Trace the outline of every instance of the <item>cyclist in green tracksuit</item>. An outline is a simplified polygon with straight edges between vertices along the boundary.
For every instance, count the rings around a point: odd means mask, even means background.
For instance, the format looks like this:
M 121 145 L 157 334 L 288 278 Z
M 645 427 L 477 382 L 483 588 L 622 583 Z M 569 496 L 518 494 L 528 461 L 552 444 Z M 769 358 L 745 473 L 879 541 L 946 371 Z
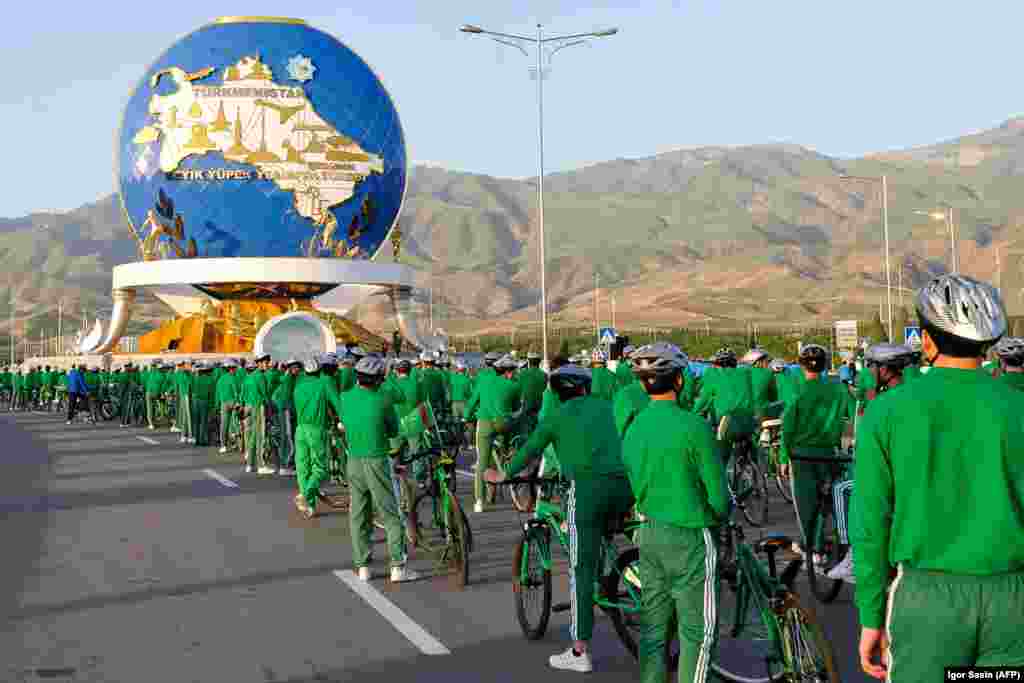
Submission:
M 143 385 L 145 396 L 146 412 L 148 429 L 155 430 L 157 417 L 158 402 L 165 391 L 166 369 L 159 361 L 155 361 L 146 375 Z
M 467 420 L 477 419 L 476 444 L 478 455 L 474 486 L 475 503 L 474 511 L 481 514 L 484 510 L 484 489 L 483 472 L 493 465 L 492 453 L 494 440 L 498 434 L 516 434 L 519 428 L 518 415 L 521 405 L 521 387 L 512 379 L 517 367 L 516 361 L 510 356 L 505 356 L 494 363 L 495 371 L 502 373 L 479 382 L 467 406 Z M 493 504 L 493 491 L 488 501 Z
M 906 384 L 906 370 L 913 361 L 913 352 L 908 346 L 885 343 L 879 343 L 868 348 L 865 355 L 865 365 L 873 374 L 878 396 L 871 404 L 871 410 L 876 410 L 882 399 L 890 396 L 898 389 Z M 827 572 L 827 578 L 855 583 L 854 566 L 852 548 L 849 547 L 849 520 L 853 513 L 852 498 L 854 487 L 853 473 L 847 469 L 847 477 L 834 483 L 832 491 L 837 534 L 840 545 L 846 550 L 843 559 Z
M 447 411 L 448 402 L 444 378 L 439 370 L 435 367 L 436 359 L 432 352 L 424 351 L 420 357 L 421 368 L 414 375 L 420 385 L 424 401 L 428 401 L 434 413 Z
M 215 400 L 216 384 L 212 364 L 201 362 L 196 364 L 196 373 L 193 377 L 191 389 L 191 393 L 192 443 L 199 448 L 209 446 L 209 422 L 211 410 Z
M 541 409 L 544 393 L 547 387 L 548 377 L 540 367 L 541 359 L 540 355 L 531 351 L 527 356 L 528 367 L 517 373 L 516 380 L 520 386 L 524 415 L 536 416 Z
M 337 380 L 337 386 L 339 393 L 345 393 L 351 390 L 356 386 L 355 371 L 356 357 L 346 352 L 338 355 L 339 368 L 336 376 Z
M 473 378 L 469 376 L 465 363 L 460 360 L 456 360 L 454 366 L 454 370 L 449 379 L 452 404 L 452 412 L 455 417 L 461 419 L 465 418 L 465 410 L 467 402 L 471 399 L 474 386 Z
M 1024 391 L 1024 339 L 1018 338 L 1005 337 L 993 348 L 1000 362 L 1001 370 L 997 380 L 1019 391 Z
M 613 413 L 617 431 L 620 438 L 624 438 L 627 431 L 641 411 L 650 403 L 650 399 L 641 382 L 634 377 L 633 381 L 619 389 L 613 402 Z
M 269 386 L 267 374 L 272 357 L 266 354 L 256 359 L 257 368 L 246 376 L 243 387 L 242 396 L 247 418 L 248 432 L 246 440 L 248 472 L 264 475 L 275 474 L 275 469 L 268 463 L 267 454 L 266 433 L 268 404 L 270 400 Z
M 636 419 L 623 442 L 623 456 L 639 511 L 647 522 L 639 531 L 640 574 L 643 578 L 643 607 L 639 648 L 640 678 L 641 683 L 661 683 L 666 680 L 665 643 L 672 638 L 669 627 L 675 615 L 680 645 L 678 681 L 705 681 L 717 631 L 717 534 L 712 530 L 728 519 L 729 500 L 721 448 L 708 423 L 678 407 L 678 392 L 683 389 L 687 356 L 672 344 L 660 343 L 638 349 L 634 354 L 634 370 L 652 402 Z
M 420 431 L 411 424 L 415 421 L 405 421 L 426 399 L 426 391 L 423 385 L 412 372 L 412 363 L 407 359 L 399 359 L 395 364 L 395 375 L 390 378 L 385 393 L 391 397 L 395 408 L 400 425 L 400 435 L 406 443 L 410 453 L 417 453 L 420 449 Z
M 858 430 L 855 467 L 857 512 L 851 528 L 857 580 L 856 603 L 862 627 L 859 651 L 864 672 L 896 683 L 946 680 L 945 667 L 1003 666 L 1024 664 L 1024 457 L 1024 395 L 978 370 L 986 349 L 1007 332 L 1005 306 L 996 288 L 963 275 L 944 275 L 929 282 L 914 297 L 922 332 L 922 350 L 931 370 L 867 412 Z
M 622 458 L 621 443 L 616 432 L 610 402 L 590 394 L 592 383 L 591 372 L 578 366 L 566 365 L 551 373 L 550 384 L 562 403 L 558 410 L 541 422 L 508 466 L 506 475 L 494 468 L 486 472 L 486 480 L 497 483 L 522 471 L 533 460 L 539 458 L 549 444 L 554 444 L 558 453 L 562 476 L 571 483 L 567 501 L 570 554 L 571 636 L 574 641 L 572 647 L 549 658 L 550 667 L 588 673 L 593 667 L 589 644 L 593 632 L 594 591 L 601 540 L 606 530 L 629 514 L 634 502 Z
M 340 396 L 333 381 L 323 381 L 323 377 L 316 377 L 322 367 L 318 360 L 309 360 L 304 364 L 305 376 L 302 380 L 291 381 L 293 388 L 291 399 L 296 416 L 295 447 L 295 467 L 299 492 L 294 501 L 300 512 L 308 518 L 316 516 L 321 495 L 320 488 L 328 475 L 328 464 L 327 453 L 329 432 L 333 430 L 333 421 L 329 420 L 328 406 L 332 407 L 337 415 L 342 415 L 342 404 Z
M 754 417 L 754 397 L 749 373 L 738 368 L 735 354 L 731 349 L 722 348 L 712 358 L 715 367 L 707 372 L 703 382 L 701 391 L 694 406 L 694 412 L 699 415 L 712 415 L 712 423 L 718 425 L 718 438 L 725 444 L 724 455 L 729 458 L 733 444 L 743 438 L 752 436 L 755 430 Z
M 233 425 L 232 421 L 237 419 L 237 412 L 239 404 L 239 389 L 236 378 L 237 364 L 234 360 L 229 359 L 223 363 L 224 374 L 217 380 L 215 391 L 215 398 L 220 417 L 219 437 L 220 441 L 219 453 L 224 454 L 228 452 L 227 446 L 229 430 L 238 424 Z
M 615 392 L 618 387 L 618 381 L 616 377 L 607 367 L 607 356 L 602 350 L 596 350 L 592 353 L 591 360 L 591 370 L 593 379 L 592 392 L 592 396 L 609 401 L 613 401 Z
M 543 478 L 560 476 L 560 468 L 554 444 L 549 444 L 543 454 L 537 476 Z M 550 383 L 544 392 L 540 411 L 538 415 L 538 423 L 547 419 L 561 407 L 561 401 L 556 392 L 551 388 Z M 559 355 L 552 358 L 549 362 L 549 372 L 553 373 L 559 368 L 569 364 L 568 359 L 564 356 Z
M 281 441 L 279 457 L 279 475 L 284 476 L 290 476 L 295 473 L 294 467 L 295 449 L 295 413 L 293 396 L 298 377 L 303 368 L 303 363 L 296 359 L 289 359 L 284 366 L 286 370 L 271 397 L 275 408 L 275 418 L 278 422 L 281 436 Z
M 784 474 L 793 457 L 822 458 L 834 458 L 836 448 L 840 445 L 843 432 L 854 417 L 855 405 L 844 384 L 819 381 L 827 365 L 828 351 L 819 345 L 809 344 L 800 349 L 799 360 L 806 378 L 806 383 L 796 400 L 785 409 L 782 417 L 781 440 L 779 459 Z M 795 510 L 805 546 L 813 540 L 815 522 L 818 512 L 818 491 L 832 471 L 830 463 L 794 461 L 792 465 L 791 485 Z M 819 566 L 825 559 L 816 553 L 811 560 Z M 798 547 L 793 547 L 794 552 L 804 552 Z
M 745 371 L 749 373 L 753 398 L 754 413 L 757 424 L 762 420 L 781 416 L 782 406 L 779 400 L 774 374 L 770 368 L 772 358 L 762 349 L 755 348 L 750 350 L 744 359 L 750 365 Z
M 630 355 L 636 350 L 634 346 L 628 345 L 623 349 L 621 358 L 619 360 L 614 373 L 616 377 L 619 391 L 634 383 L 635 379 L 631 369 Z
M 341 407 L 341 420 L 344 426 L 349 447 L 347 471 L 350 494 L 350 531 L 354 565 L 361 580 L 368 581 L 372 578 L 369 566 L 371 553 L 370 540 L 374 519 L 384 525 L 391 564 L 390 575 L 392 583 L 419 579 L 418 573 L 406 567 L 405 535 L 392 482 L 392 467 L 389 459 L 392 438 L 398 435 L 397 417 L 389 396 L 380 390 L 385 374 L 384 361 L 375 356 L 366 356 L 356 364 L 357 387 L 346 395 Z

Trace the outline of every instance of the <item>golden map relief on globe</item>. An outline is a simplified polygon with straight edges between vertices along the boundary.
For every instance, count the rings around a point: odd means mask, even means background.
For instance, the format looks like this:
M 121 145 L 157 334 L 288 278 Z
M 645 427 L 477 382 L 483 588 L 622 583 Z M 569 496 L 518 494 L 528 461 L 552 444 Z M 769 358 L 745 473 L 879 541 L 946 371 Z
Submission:
M 154 121 L 135 134 L 134 143 L 145 146 L 163 138 L 158 162 L 160 170 L 181 181 L 223 181 L 257 179 L 272 180 L 278 188 L 293 194 L 296 212 L 324 227 L 323 242 L 328 243 L 336 225 L 328 209 L 352 198 L 357 184 L 372 173 L 384 173 L 382 157 L 365 152 L 353 140 L 332 128 L 314 109 L 301 88 L 275 84 L 271 69 L 256 56 L 245 57 L 224 70 L 222 86 L 198 85 L 216 71 L 210 67 L 191 74 L 174 66 L 153 75 L 149 84 L 154 89 L 164 75 L 172 78 L 178 90 L 170 95 L 152 95 L 148 110 Z M 254 170 L 223 169 L 177 170 L 187 156 L 219 153 L 227 160 L 254 166 Z M 289 76 L 303 82 L 312 78 L 315 68 L 309 59 L 297 54 L 289 63 Z M 141 174 L 152 171 L 152 147 L 147 147 L 136 163 Z

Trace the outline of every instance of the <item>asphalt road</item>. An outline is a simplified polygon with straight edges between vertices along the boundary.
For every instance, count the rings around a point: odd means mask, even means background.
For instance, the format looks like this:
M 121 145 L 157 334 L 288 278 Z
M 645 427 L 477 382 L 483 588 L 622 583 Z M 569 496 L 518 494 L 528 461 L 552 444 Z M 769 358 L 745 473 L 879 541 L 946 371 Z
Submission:
M 386 553 L 382 533 L 377 531 L 375 578 L 369 591 L 352 580 L 347 513 L 332 510 L 312 521 L 303 520 L 293 508 L 294 479 L 244 474 L 237 457 L 180 445 L 173 434 L 107 425 L 66 425 L 58 415 L 4 413 L 0 417 L 0 677 L 4 681 L 222 683 L 409 680 L 466 683 L 482 681 L 566 681 L 575 674 L 548 669 L 546 657 L 568 646 L 568 613 L 554 614 L 545 639 L 528 643 L 518 630 L 510 584 L 518 516 L 509 504 L 470 518 L 476 542 L 469 588 L 456 590 L 428 557 L 413 557 L 410 565 L 429 576 L 418 582 L 392 585 L 385 581 Z M 822 607 L 804 593 L 833 642 L 844 681 L 870 681 L 858 671 L 856 653 L 857 622 L 848 588 L 834 604 Z M 620 644 L 606 619 L 597 616 L 594 680 L 629 681 L 637 679 L 638 667 Z M 771 505 L 770 529 L 794 534 L 793 514 L 780 498 Z M 555 602 L 568 601 L 564 562 L 559 562 Z M 470 481 L 462 479 L 459 491 L 470 493 Z

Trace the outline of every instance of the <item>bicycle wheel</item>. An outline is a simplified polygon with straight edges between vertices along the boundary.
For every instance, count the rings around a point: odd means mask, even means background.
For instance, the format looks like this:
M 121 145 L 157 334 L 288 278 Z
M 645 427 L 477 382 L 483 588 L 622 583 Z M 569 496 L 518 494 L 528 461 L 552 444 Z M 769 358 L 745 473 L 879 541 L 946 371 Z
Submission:
M 536 502 L 536 485 L 532 484 L 516 484 L 505 487 L 509 489 L 510 496 L 517 511 L 524 513 L 532 512 Z M 512 440 L 510 445 L 496 452 L 496 462 L 501 472 L 506 472 L 509 464 L 517 451 L 520 439 L 516 438 Z
M 787 667 L 791 671 L 791 680 L 812 683 L 839 683 L 839 676 L 835 669 L 833 648 L 813 614 L 800 605 L 795 595 L 791 595 L 788 599 L 782 618 L 781 644 Z
M 616 561 L 615 570 L 605 577 L 602 583 L 603 598 L 617 607 L 605 608 L 611 619 L 617 635 L 625 648 L 635 659 L 639 658 L 639 637 L 642 615 L 642 585 L 639 567 L 639 548 L 630 548 L 621 553 Z M 667 672 L 673 672 L 678 669 L 679 653 L 676 622 L 674 617 L 667 630 L 669 637 L 664 653 Z
M 729 484 L 736 498 L 739 507 L 748 523 L 756 527 L 760 527 L 764 525 L 767 515 L 768 498 L 766 482 L 758 465 L 749 454 L 744 454 L 731 461 Z
M 776 628 L 773 613 L 761 610 L 764 596 L 754 596 L 744 574 L 740 571 L 735 563 L 719 566 L 718 589 L 718 642 L 710 668 L 724 680 L 740 683 L 765 683 L 782 680 L 784 673 L 772 632 Z
M 820 505 L 817 527 L 822 530 L 817 535 L 820 542 L 804 544 L 808 546 L 814 546 L 814 551 L 824 556 L 824 563 L 820 566 L 815 566 L 809 547 L 805 549 L 808 555 L 804 563 L 807 569 L 810 587 L 813 594 L 820 601 L 827 604 L 832 602 L 839 596 L 845 581 L 830 579 L 824 574 L 841 560 L 840 553 L 840 547 L 836 532 L 831 497 Z
M 448 542 L 442 558 L 455 573 L 455 580 L 458 587 L 464 587 L 469 584 L 470 562 L 469 555 L 470 545 L 468 521 L 456 497 L 448 496 L 448 512 L 446 521 Z
M 546 535 L 546 540 L 550 544 L 550 532 L 546 529 L 533 529 L 524 535 L 515 551 L 512 568 L 513 576 L 513 589 L 517 619 L 524 636 L 529 640 L 538 640 L 544 636 L 550 619 L 552 602 L 552 581 L 550 569 L 544 569 L 542 561 L 542 543 L 546 541 L 540 534 Z
M 108 399 L 102 401 L 100 405 L 100 416 L 106 421 L 111 421 L 117 412 L 117 408 L 112 400 Z

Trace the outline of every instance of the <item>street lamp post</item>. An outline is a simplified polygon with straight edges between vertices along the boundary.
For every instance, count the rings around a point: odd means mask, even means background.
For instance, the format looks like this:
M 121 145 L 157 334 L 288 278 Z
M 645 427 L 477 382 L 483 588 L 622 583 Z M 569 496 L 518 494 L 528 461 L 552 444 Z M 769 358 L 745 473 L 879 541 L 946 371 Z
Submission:
M 936 221 L 944 221 L 950 236 L 950 264 L 952 273 L 958 272 L 958 260 L 955 231 L 954 214 L 953 215 L 954 208 L 948 204 L 942 203 L 943 211 L 929 210 L 915 210 L 914 214 L 926 216 Z
M 489 31 L 474 25 L 463 25 L 459 31 L 473 35 L 484 35 L 499 43 L 513 47 L 521 51 L 525 56 L 531 57 L 524 44 L 536 48 L 536 70 L 538 105 L 538 134 L 539 152 L 538 175 L 538 211 L 541 293 L 542 338 L 544 363 L 549 362 L 547 318 L 545 232 L 543 194 L 544 162 L 543 99 L 543 81 L 544 77 L 543 58 L 547 49 L 548 64 L 556 52 L 567 47 L 588 43 L 589 39 L 612 36 L 619 31 L 615 28 L 594 32 L 550 37 L 544 38 L 542 24 L 537 24 L 536 38 Z
M 883 212 L 883 227 L 885 247 L 885 257 L 886 279 L 888 322 L 887 326 L 889 343 L 893 342 L 893 327 L 892 288 L 891 277 L 887 197 L 887 178 L 884 174 L 880 177 L 870 177 L 843 175 L 839 177 L 843 180 L 881 183 Z

